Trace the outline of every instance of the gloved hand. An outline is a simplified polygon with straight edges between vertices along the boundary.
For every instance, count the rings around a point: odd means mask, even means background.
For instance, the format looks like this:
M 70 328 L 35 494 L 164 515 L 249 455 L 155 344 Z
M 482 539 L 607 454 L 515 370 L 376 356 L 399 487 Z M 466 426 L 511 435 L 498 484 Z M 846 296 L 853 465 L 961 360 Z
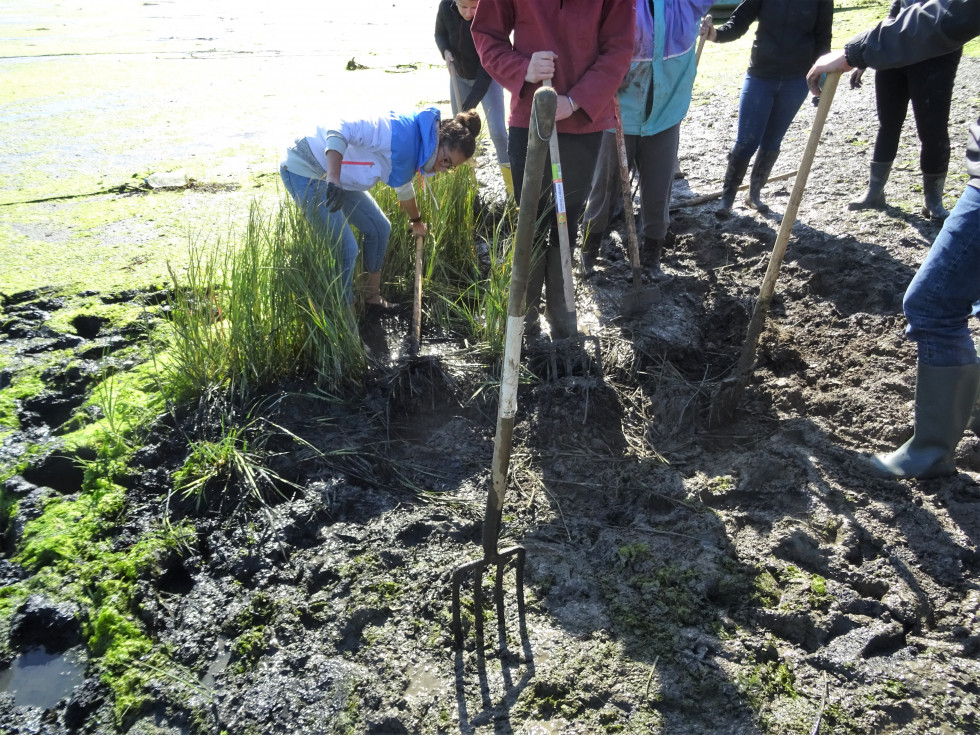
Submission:
M 850 89 L 857 89 L 862 87 L 862 79 L 866 69 L 856 68 L 850 73 Z
M 334 212 L 340 210 L 343 202 L 344 194 L 344 190 L 338 185 L 331 182 L 327 184 L 325 202 L 329 212 Z

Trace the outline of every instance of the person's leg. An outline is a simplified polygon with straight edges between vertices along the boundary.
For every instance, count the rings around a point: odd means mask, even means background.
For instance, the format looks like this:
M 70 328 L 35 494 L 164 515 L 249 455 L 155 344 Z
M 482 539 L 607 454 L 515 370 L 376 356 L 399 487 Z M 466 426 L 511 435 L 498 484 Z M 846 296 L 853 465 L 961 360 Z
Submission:
M 508 149 L 508 138 L 506 122 L 506 109 L 504 103 L 503 89 L 498 82 L 492 81 L 481 103 L 486 117 L 488 132 L 495 150 L 499 166 L 510 165 L 510 159 Z
M 980 314 L 980 190 L 967 186 L 915 275 L 906 292 L 903 305 L 908 324 L 906 336 L 917 343 L 919 361 L 933 366 L 955 366 L 974 363 L 978 356 L 970 335 L 969 318 Z
M 980 383 L 980 365 L 969 327 L 970 317 L 980 315 L 980 191 L 968 185 L 905 293 L 904 308 L 908 322 L 907 337 L 917 342 L 918 360 L 913 437 L 896 451 L 873 459 L 873 471 L 883 476 L 925 478 L 955 473 L 954 455 L 955 449 L 974 412 Z
M 724 177 L 722 197 L 715 214 L 721 217 L 729 217 L 738 190 L 747 171 L 750 159 L 760 144 L 773 102 L 774 90 L 774 82 L 766 78 L 746 74 L 740 98 L 739 108 L 738 129 L 736 140 L 728 155 L 728 166 Z
M 391 231 L 391 224 L 377 203 L 367 192 L 346 191 L 341 211 L 347 216 L 349 224 L 361 233 L 362 239 L 365 292 L 365 304 L 389 309 L 394 307 L 382 299 L 380 293 L 381 273 Z
M 327 243 L 340 242 L 341 271 L 345 292 L 349 301 L 353 301 L 352 278 L 358 250 L 357 241 L 348 223 L 348 219 L 343 209 L 333 213 L 325 203 L 326 187 L 319 182 L 292 173 L 282 165 L 280 173 L 287 191 L 303 212 L 306 219 L 317 230 Z M 345 205 L 347 197 L 350 192 L 345 192 Z
M 768 180 L 779 154 L 782 139 L 807 96 L 808 91 L 805 76 L 779 78 L 770 112 L 750 176 L 750 187 L 745 201 L 748 206 L 762 212 L 766 212 L 770 209 L 761 199 L 761 192 Z
M 670 128 L 651 136 L 639 136 L 636 143 L 636 164 L 640 185 L 643 245 L 641 250 L 644 264 L 656 272 L 660 272 L 660 260 L 670 220 L 669 207 L 674 177 L 674 166 L 679 143 L 680 122 Z
M 602 135 L 596 166 L 592 179 L 583 216 L 582 228 L 583 232 L 583 254 L 593 258 L 598 251 L 601 240 L 608 228 L 617 198 L 621 198 L 618 147 L 616 140 L 616 134 L 612 131 L 605 131 Z
M 942 198 L 950 156 L 950 142 L 948 130 L 948 123 L 955 76 L 962 50 L 931 59 L 906 67 L 910 96 L 920 144 L 920 165 L 923 181 L 924 206 L 921 214 L 929 218 L 941 220 L 948 216 L 948 211 L 943 207 Z
M 901 132 L 907 112 L 909 99 L 907 82 L 903 70 L 899 69 L 875 71 L 875 92 L 877 116 L 879 121 L 870 167 L 868 189 L 857 199 L 848 203 L 848 210 L 860 210 L 870 208 L 884 208 L 886 204 L 884 192 L 898 148 Z
M 892 163 L 896 157 L 902 129 L 906 118 L 910 99 L 908 84 L 904 69 L 875 70 L 875 93 L 876 107 L 879 124 L 872 156 L 872 161 Z

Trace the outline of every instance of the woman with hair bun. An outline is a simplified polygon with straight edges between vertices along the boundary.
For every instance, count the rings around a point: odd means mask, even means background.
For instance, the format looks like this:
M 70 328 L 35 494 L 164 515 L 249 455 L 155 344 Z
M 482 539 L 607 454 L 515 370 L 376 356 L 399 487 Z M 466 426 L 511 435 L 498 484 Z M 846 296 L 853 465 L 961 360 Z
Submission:
M 395 189 L 401 207 L 409 217 L 414 235 L 426 236 L 427 227 L 421 218 L 413 184 L 414 174 L 431 175 L 451 170 L 473 156 L 481 126 L 479 114 L 473 109 L 442 121 L 438 108 L 429 107 L 418 111 L 405 114 L 394 112 L 356 119 L 337 118 L 324 125 L 317 125 L 313 134 L 297 138 L 279 167 L 286 188 L 309 222 L 322 228 L 323 234 L 340 242 L 343 280 L 349 301 L 353 301 L 352 281 L 358 246 L 352 227 L 362 233 L 364 250 L 364 298 L 367 314 L 376 316 L 391 311 L 396 307 L 380 298 L 381 271 L 391 230 L 390 222 L 368 191 L 380 180 Z

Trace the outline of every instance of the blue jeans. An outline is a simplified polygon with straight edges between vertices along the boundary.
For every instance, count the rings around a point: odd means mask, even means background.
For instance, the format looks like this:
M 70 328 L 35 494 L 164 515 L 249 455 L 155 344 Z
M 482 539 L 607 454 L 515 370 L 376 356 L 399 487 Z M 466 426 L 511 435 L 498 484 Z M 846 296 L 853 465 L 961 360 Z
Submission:
M 782 139 L 807 95 L 807 84 L 804 76 L 781 77 L 759 77 L 747 73 L 740 98 L 737 138 L 731 152 L 732 158 L 749 158 L 759 149 L 766 151 L 779 151 Z
M 505 117 L 506 113 L 504 105 L 503 89 L 498 82 L 492 81 L 481 102 L 483 108 L 490 137 L 495 149 L 499 165 L 509 165 L 510 161 L 508 153 L 508 137 Z M 455 114 L 459 112 L 459 107 L 469 94 L 475 84 L 475 80 L 467 80 L 457 76 L 460 93 L 464 99 L 456 100 L 454 87 L 450 83 L 450 90 L 451 108 Z
M 968 185 L 944 224 L 940 233 L 906 291 L 903 305 L 908 324 L 906 332 L 908 338 L 917 342 L 919 363 L 939 367 L 954 367 L 977 363 L 977 352 L 971 337 L 969 319 L 980 314 L 980 190 Z
M 363 267 L 368 272 L 381 271 L 391 230 L 391 223 L 369 193 L 358 191 L 345 191 L 341 208 L 336 212 L 332 212 L 325 206 L 326 183 L 294 174 L 281 165 L 280 174 L 288 192 L 303 212 L 306 218 L 328 241 L 341 243 L 341 255 L 343 282 L 349 300 L 353 300 L 352 279 L 358 252 L 358 242 L 351 228 L 356 228 L 363 237 Z

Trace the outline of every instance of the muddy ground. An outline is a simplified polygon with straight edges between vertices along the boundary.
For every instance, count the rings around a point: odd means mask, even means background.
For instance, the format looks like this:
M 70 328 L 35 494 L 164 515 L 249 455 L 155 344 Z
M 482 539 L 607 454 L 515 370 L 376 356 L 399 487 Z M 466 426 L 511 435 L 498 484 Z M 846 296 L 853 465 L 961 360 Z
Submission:
M 849 212 L 844 205 L 864 186 L 876 125 L 870 79 L 862 91 L 848 91 L 845 77 L 832 109 L 794 229 L 751 380 L 732 422 L 712 429 L 708 416 L 722 381 L 735 365 L 793 179 L 772 183 L 765 192 L 774 212 L 763 216 L 738 206 L 730 221 L 716 220 L 710 204 L 675 211 L 676 242 L 664 257 L 668 279 L 644 283 L 655 299 L 642 316 L 625 319 L 618 308 L 630 285 L 621 221 L 606 240 L 596 276 L 578 283 L 581 319 L 600 338 L 601 370 L 522 383 L 502 539 L 526 548 L 525 615 L 518 615 L 514 572 L 505 574 L 505 630 L 487 603 L 483 644 L 476 640 L 471 586 L 463 586 L 464 646 L 456 650 L 451 633 L 451 576 L 455 567 L 481 556 L 480 536 L 493 446 L 497 391 L 490 372 L 452 350 L 413 368 L 397 357 L 373 370 L 360 398 L 349 404 L 330 402 L 302 381 L 264 400 L 261 424 L 271 467 L 286 481 L 265 508 L 214 489 L 205 505 L 169 503 L 170 520 L 190 519 L 198 530 L 192 544 L 162 560 L 139 582 L 138 617 L 185 673 L 157 677 L 151 703 L 114 725 L 108 691 L 93 674 L 51 709 L 20 706 L 10 694 L 0 699 L 0 730 L 6 733 L 602 733 L 959 733 L 977 731 L 980 705 L 980 439 L 968 433 L 957 451 L 959 475 L 927 482 L 878 480 L 862 474 L 859 454 L 890 449 L 909 436 L 915 373 L 915 347 L 903 340 L 902 294 L 939 228 L 921 217 L 916 139 L 908 125 L 884 211 Z M 162 417 L 136 457 L 117 543 L 129 544 L 157 522 L 191 437 L 209 437 L 219 405 Z M 726 94 L 699 94 L 682 129 L 681 164 L 687 175 L 675 188 L 675 202 L 718 189 L 737 116 L 737 98 Z M 70 338 L 91 355 L 106 354 L 106 341 L 131 339 L 82 324 L 72 335 L 44 330 L 59 304 L 40 293 L 5 294 L 6 340 L 22 340 L 22 356 Z M 980 61 L 962 60 L 950 123 L 954 147 L 946 203 L 950 208 L 963 187 L 965 126 L 975 118 Z M 45 493 L 72 493 L 80 480 L 54 451 L 16 479 L 22 523 Z M 7 449 L 63 422 L 84 375 L 49 375 L 50 399 L 21 409 L 24 432 Z M 795 169 L 815 111 L 807 102 L 788 135 L 776 173 Z M 46 625 L 70 629 L 78 614 L 37 603 Z M 21 626 L 13 650 L 38 644 Z M 17 522 L 5 538 L 7 554 L 16 544 Z M 23 573 L 4 559 L 7 581 Z

